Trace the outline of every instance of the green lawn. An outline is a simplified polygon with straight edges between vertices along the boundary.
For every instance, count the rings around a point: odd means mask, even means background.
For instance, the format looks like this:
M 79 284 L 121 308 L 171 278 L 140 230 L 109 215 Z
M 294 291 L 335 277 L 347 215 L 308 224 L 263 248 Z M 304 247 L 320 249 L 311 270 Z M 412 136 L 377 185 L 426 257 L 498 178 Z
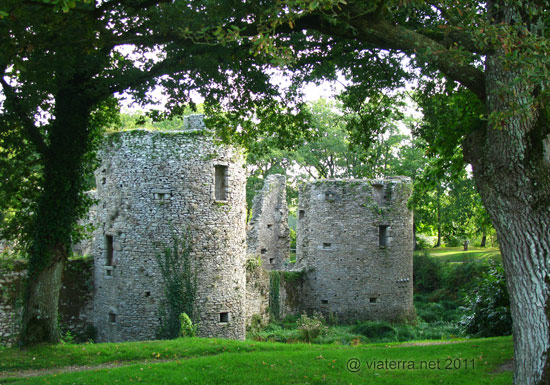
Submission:
M 498 369 L 513 356 L 511 336 L 487 339 L 475 339 L 440 345 L 377 344 L 354 347 L 345 346 L 267 343 L 210 339 L 182 339 L 171 341 L 156 341 L 133 343 L 82 345 L 66 345 L 36 348 L 24 351 L 9 348 L 0 350 L 0 363 L 2 372 L 28 368 L 57 368 L 69 365 L 90 365 L 92 369 L 84 371 L 68 371 L 36 377 L 20 378 L 0 378 L 0 384 L 160 384 L 394 384 L 512 384 L 512 373 Z M 126 361 L 126 366 L 94 369 L 94 365 Z M 348 362 L 361 364 L 347 368 Z
M 500 250 L 497 248 L 484 247 L 486 248 L 474 247 L 469 247 L 468 251 L 464 251 L 462 246 L 460 247 L 452 247 L 430 248 L 425 250 L 430 256 L 435 257 L 444 262 L 467 262 L 479 259 L 499 258 L 500 254 Z M 423 254 L 424 250 L 420 251 L 416 251 Z

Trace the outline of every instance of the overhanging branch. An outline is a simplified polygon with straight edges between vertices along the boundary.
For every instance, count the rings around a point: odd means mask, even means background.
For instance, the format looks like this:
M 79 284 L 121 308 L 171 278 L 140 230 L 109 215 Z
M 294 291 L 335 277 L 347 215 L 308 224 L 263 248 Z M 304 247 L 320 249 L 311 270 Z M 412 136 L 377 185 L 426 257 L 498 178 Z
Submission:
M 16 94 L 12 87 L 7 83 L 3 77 L 4 71 L 2 71 L 2 76 L 0 76 L 0 84 L 4 91 L 4 95 L 6 99 L 6 103 L 11 106 L 12 110 L 18 118 L 22 125 L 27 137 L 35 147 L 38 152 L 43 155 L 47 155 L 48 148 L 38 128 L 34 123 L 34 121 L 25 110 L 21 103 L 20 99 Z

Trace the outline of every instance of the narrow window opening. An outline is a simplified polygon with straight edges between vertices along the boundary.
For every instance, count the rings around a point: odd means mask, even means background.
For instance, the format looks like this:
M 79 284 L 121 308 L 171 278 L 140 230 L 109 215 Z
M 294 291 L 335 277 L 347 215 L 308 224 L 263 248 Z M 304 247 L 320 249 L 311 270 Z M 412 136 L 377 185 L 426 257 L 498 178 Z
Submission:
M 228 166 L 216 165 L 215 168 L 215 200 L 227 200 L 227 186 L 228 170 Z
M 260 252 L 261 252 L 262 256 L 263 255 L 267 253 L 267 249 L 263 248 L 262 248 Z
M 323 243 L 323 249 L 331 249 L 331 243 Z
M 229 321 L 229 313 L 227 312 L 223 312 L 219 313 L 219 322 L 222 323 L 228 323 Z
M 384 186 L 381 184 L 376 184 L 378 185 L 373 185 L 373 197 L 379 206 L 383 206 L 385 204 L 384 193 Z
M 303 219 L 305 215 L 305 211 L 303 210 L 299 210 L 299 219 Z
M 269 258 L 269 263 L 272 264 L 274 263 L 274 258 Z
M 328 300 L 324 299 L 322 301 L 321 299 L 321 304 L 328 304 Z
M 112 323 L 116 323 L 116 314 L 115 314 L 111 312 L 110 314 L 109 312 L 109 322 Z
M 106 258 L 106 266 L 113 266 L 113 257 L 114 253 L 113 244 L 113 236 L 111 235 L 106 235 L 105 238 Z
M 372 303 L 377 303 L 377 298 L 375 297 L 370 297 L 369 302 Z
M 106 183 L 106 178 L 102 178 L 102 184 L 105 185 Z
M 382 247 L 386 247 L 388 243 L 388 225 L 380 225 L 379 228 L 379 246 Z
M 273 225 L 272 224 L 268 224 L 267 227 L 269 229 L 271 229 Z
M 146 291 L 145 293 L 145 297 L 150 297 L 151 296 L 151 292 L 150 291 Z
M 112 274 L 111 270 L 106 270 L 105 273 L 106 271 L 106 276 L 111 276 L 111 272 Z

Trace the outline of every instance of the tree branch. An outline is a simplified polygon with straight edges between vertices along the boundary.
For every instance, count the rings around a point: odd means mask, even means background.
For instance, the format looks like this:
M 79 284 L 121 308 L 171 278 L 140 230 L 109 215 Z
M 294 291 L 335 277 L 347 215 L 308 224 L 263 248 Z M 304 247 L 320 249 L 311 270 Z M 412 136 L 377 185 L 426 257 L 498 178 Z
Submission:
M 39 130 L 22 106 L 20 98 L 19 99 L 14 90 L 4 79 L 5 67 L 4 66 L 1 77 L 0 75 L 0 84 L 4 91 L 4 95 L 6 99 L 6 103 L 10 105 L 23 126 L 28 138 L 35 147 L 38 152 L 42 155 L 47 155 L 49 150 Z
M 442 44 L 420 33 L 395 24 L 392 24 L 386 20 L 373 21 L 368 15 L 362 18 L 352 18 L 346 21 L 348 27 L 331 23 L 320 15 L 308 15 L 296 21 L 294 29 L 299 30 L 311 29 L 335 37 L 359 41 L 373 48 L 393 50 L 398 50 L 410 55 L 416 55 L 421 61 L 434 66 L 450 78 L 460 83 L 470 90 L 485 103 L 485 81 L 483 72 L 469 63 L 463 63 L 464 59 L 459 52 L 449 49 Z

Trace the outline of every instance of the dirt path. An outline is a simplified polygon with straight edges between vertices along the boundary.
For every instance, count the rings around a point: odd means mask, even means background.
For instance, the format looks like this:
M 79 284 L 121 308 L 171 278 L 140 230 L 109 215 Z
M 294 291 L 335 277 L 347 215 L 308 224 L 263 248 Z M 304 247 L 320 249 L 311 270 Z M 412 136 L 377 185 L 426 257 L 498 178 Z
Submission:
M 25 378 L 46 375 L 56 374 L 70 372 L 77 372 L 94 370 L 107 369 L 140 364 L 145 365 L 177 361 L 185 358 L 181 358 L 179 359 L 158 359 L 153 361 L 149 360 L 141 361 L 117 361 L 94 365 L 67 366 L 58 368 L 35 369 L 11 371 L 0 372 L 0 379 L 11 378 Z

